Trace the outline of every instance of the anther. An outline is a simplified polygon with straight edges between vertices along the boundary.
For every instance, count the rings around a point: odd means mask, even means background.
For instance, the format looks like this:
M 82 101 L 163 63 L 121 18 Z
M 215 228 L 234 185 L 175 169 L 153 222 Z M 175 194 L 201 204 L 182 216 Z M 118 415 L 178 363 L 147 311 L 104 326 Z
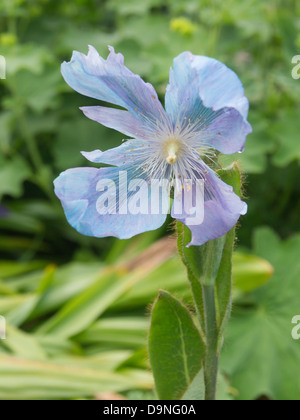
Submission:
M 169 152 L 169 154 L 166 159 L 167 163 L 169 164 L 173 164 L 177 161 L 177 157 L 175 153 L 173 152 Z

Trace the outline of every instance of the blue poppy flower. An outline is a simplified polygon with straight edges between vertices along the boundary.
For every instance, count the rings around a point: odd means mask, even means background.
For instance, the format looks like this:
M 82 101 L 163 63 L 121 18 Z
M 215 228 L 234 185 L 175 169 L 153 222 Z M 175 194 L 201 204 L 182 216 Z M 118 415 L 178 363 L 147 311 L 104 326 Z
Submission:
M 191 245 L 201 245 L 208 241 L 224 235 L 236 224 L 240 216 L 247 212 L 247 206 L 233 191 L 232 187 L 225 184 L 205 162 L 214 158 L 216 150 L 226 155 L 244 151 L 246 137 L 252 130 L 247 120 L 249 105 L 241 82 L 235 73 L 217 60 L 184 52 L 175 59 L 166 93 L 164 110 L 152 85 L 143 81 L 140 76 L 134 74 L 124 64 L 124 57 L 109 46 L 110 54 L 105 61 L 94 48 L 90 47 L 88 56 L 75 51 L 70 62 L 62 64 L 62 74 L 66 82 L 80 94 L 116 105 L 122 109 L 98 106 L 80 108 L 87 117 L 124 134 L 131 138 L 118 147 L 105 151 L 81 152 L 89 161 L 112 166 L 101 168 L 74 168 L 62 173 L 55 181 L 55 191 L 62 204 L 69 223 L 81 234 L 98 237 L 114 236 L 124 240 L 143 232 L 156 229 L 163 225 L 167 216 L 165 211 L 133 212 L 122 212 L 121 189 L 128 186 L 131 181 L 138 179 L 148 184 L 153 179 L 183 180 L 191 179 L 193 183 L 201 179 L 204 183 L 204 218 L 196 224 L 190 224 L 189 209 L 177 214 L 175 207 L 177 198 L 175 194 L 171 215 L 191 228 L 192 235 Z M 161 209 L 169 204 L 168 185 L 163 185 L 155 198 L 150 187 L 147 198 L 156 201 L 154 207 Z M 99 198 L 105 191 L 107 200 L 112 199 L 119 211 L 102 214 L 98 208 Z M 116 181 L 116 188 L 110 193 L 100 187 L 102 179 Z M 187 203 L 195 188 L 183 188 L 181 200 Z M 127 174 L 120 183 L 120 173 Z M 114 194 L 115 198 L 108 196 Z

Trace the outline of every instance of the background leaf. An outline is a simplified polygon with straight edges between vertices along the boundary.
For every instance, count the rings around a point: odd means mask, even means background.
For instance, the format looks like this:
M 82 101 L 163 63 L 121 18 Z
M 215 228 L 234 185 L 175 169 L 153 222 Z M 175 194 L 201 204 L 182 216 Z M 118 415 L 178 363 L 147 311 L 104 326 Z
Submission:
M 257 230 L 254 241 L 255 249 L 258 254 L 266 258 L 273 264 L 275 271 L 273 278 L 264 286 L 248 295 L 244 304 L 235 305 L 234 314 L 229 326 L 222 359 L 222 368 L 230 375 L 232 386 L 238 389 L 239 393 L 238 398 L 249 400 L 264 396 L 276 399 L 291 400 L 299 398 L 300 391 L 298 377 L 292 373 L 298 372 L 300 360 L 300 342 L 292 339 L 292 319 L 299 311 L 299 301 L 297 293 L 300 287 L 300 266 L 296 259 L 300 249 L 300 239 L 299 235 L 283 242 L 269 228 Z

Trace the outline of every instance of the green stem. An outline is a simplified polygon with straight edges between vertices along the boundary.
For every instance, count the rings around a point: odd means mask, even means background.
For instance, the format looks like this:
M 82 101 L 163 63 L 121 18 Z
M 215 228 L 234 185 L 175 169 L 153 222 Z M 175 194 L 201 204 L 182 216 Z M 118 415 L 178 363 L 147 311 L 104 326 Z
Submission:
M 205 400 L 215 400 L 216 398 L 217 375 L 218 369 L 218 330 L 216 314 L 215 295 L 214 289 L 214 285 L 203 285 L 203 294 L 205 317 L 206 341 L 206 353 L 204 365 L 205 389 Z

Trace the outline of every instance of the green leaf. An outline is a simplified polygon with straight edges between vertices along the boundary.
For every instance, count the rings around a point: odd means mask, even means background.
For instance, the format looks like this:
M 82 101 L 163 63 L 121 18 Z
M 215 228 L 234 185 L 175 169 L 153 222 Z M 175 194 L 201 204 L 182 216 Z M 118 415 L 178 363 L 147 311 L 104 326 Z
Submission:
M 60 399 L 90 397 L 100 392 L 107 392 L 107 390 L 118 392 L 133 389 L 152 389 L 152 378 L 148 372 L 135 369 L 128 369 L 117 373 L 103 369 L 101 370 L 94 367 L 85 367 L 81 365 L 80 360 L 75 361 L 71 364 L 66 364 L 65 361 L 44 361 L 40 362 L 22 358 L 18 358 L 0 354 L 0 400 L 21 400 Z M 88 362 L 83 359 L 82 362 Z
M 138 0 L 123 0 L 121 4 L 118 0 L 111 0 L 108 5 L 109 9 L 121 15 L 127 16 L 133 14 L 140 15 L 144 15 L 149 10 L 151 6 L 152 0 L 146 0 L 142 2 Z
M 52 56 L 51 51 L 43 46 L 35 44 L 26 44 L 22 45 L 18 45 L 12 48 L 8 48 L 1 53 L 5 55 L 7 62 L 7 83 L 13 83 L 13 78 L 19 71 L 23 70 L 27 70 L 37 75 L 41 74 L 44 68 L 45 64 L 52 60 Z
M 117 312 L 121 310 L 132 309 L 138 308 L 142 306 L 146 306 L 157 297 L 157 292 L 161 287 L 171 292 L 176 292 L 181 297 L 186 297 L 190 300 L 190 292 L 188 283 L 186 279 L 186 275 L 185 270 L 181 262 L 177 256 L 172 257 L 152 272 L 144 276 L 139 283 L 138 283 L 124 295 L 117 300 L 112 304 L 111 309 Z
M 35 217 L 31 215 L 25 215 L 25 209 L 22 205 L 18 206 L 17 210 L 10 209 L 8 215 L 4 218 L 0 218 L 0 229 L 4 229 L 20 233 L 40 233 L 43 229 L 43 223 Z
M 235 305 L 233 316 L 229 325 L 227 337 L 225 343 L 221 366 L 230 378 L 231 385 L 239 391 L 238 398 L 242 400 L 251 400 L 262 396 L 266 396 L 279 400 L 298 400 L 300 393 L 300 385 L 297 373 L 300 365 L 300 341 L 292 340 L 292 318 L 299 313 L 300 267 L 299 255 L 300 251 L 300 236 L 298 235 L 282 242 L 274 232 L 268 228 L 261 228 L 255 232 L 255 252 L 263 258 L 267 259 L 273 265 L 275 272 L 273 277 L 267 284 L 248 295 L 244 304 L 241 302 Z
M 149 351 L 150 359 L 155 381 L 157 393 L 160 399 L 171 400 L 180 399 L 186 391 L 201 368 L 205 350 L 204 344 L 187 308 L 171 295 L 167 292 L 161 291 L 158 298 L 153 307 L 149 340 Z
M 7 320 L 11 325 L 16 326 L 21 326 L 28 318 L 33 311 L 37 304 L 40 298 L 40 297 L 37 293 L 29 298 L 22 304 L 15 308 L 10 312 L 7 315 Z
M 91 151 L 99 148 L 99 139 L 101 139 L 101 149 L 109 149 L 121 144 L 122 138 L 122 134 L 117 134 L 95 122 L 88 119 L 79 111 L 76 114 L 76 118 L 63 123 L 60 128 L 56 142 L 53 149 L 56 167 L 60 170 L 65 170 L 65 168 L 88 165 L 87 160 L 83 158 L 80 152 L 83 151 Z
M 90 285 L 84 289 L 80 295 L 76 296 L 61 307 L 59 311 L 51 318 L 46 321 L 37 331 L 42 334 L 54 334 L 66 337 L 70 337 L 81 332 L 86 328 L 108 309 L 115 301 L 123 296 L 137 284 L 143 280 L 145 276 L 152 272 L 163 263 L 166 259 L 170 257 L 170 251 L 164 242 L 155 245 L 154 252 L 150 248 L 151 262 L 150 264 L 148 252 L 140 261 L 134 261 L 133 266 L 123 266 L 109 267 L 97 276 L 95 280 Z
M 43 296 L 43 294 L 51 284 L 54 278 L 53 275 L 54 275 L 55 267 L 51 265 L 46 267 L 44 272 L 40 279 L 40 283 L 36 292 L 22 304 L 17 307 L 7 314 L 7 320 L 11 325 L 16 326 L 20 326 L 26 322 L 30 317 L 36 308 L 38 304 Z
M 14 310 L 32 298 L 32 296 L 30 295 L 26 295 L 24 292 L 23 294 L 15 295 L 9 295 L 4 297 L 0 296 L 0 301 L 1 315 L 5 315 L 9 313 L 10 311 Z
M 244 292 L 250 292 L 260 287 L 268 282 L 272 276 L 274 272 L 274 270 L 272 266 L 269 262 L 262 258 L 255 256 L 238 252 L 233 254 L 234 274 L 233 278 L 234 282 L 234 287 Z
M 46 356 L 45 352 L 42 349 L 40 345 L 32 334 L 26 333 L 8 324 L 7 323 L 6 330 L 7 336 L 6 340 L 3 344 L 8 348 L 9 348 L 13 355 L 34 360 L 45 360 Z
M 16 265 L 16 262 L 6 261 L 0 261 L 0 279 L 5 279 L 11 277 L 28 273 L 35 270 L 38 270 L 45 267 L 46 263 L 42 261 L 19 262 Z
M 39 317 L 58 309 L 81 293 L 98 280 L 103 268 L 103 264 L 97 263 L 82 264 L 80 263 L 71 263 L 58 268 L 54 273 L 53 283 L 47 287 L 40 301 L 34 311 L 33 317 Z M 23 288 L 34 285 L 33 279 L 30 279 L 30 283 L 28 285 L 23 282 L 19 285 Z M 37 282 L 41 282 L 39 278 Z
M 15 78 L 15 87 L 19 99 L 24 102 L 34 111 L 39 114 L 48 109 L 56 108 L 59 106 L 58 97 L 58 93 L 60 86 L 63 82 L 62 82 L 60 73 L 55 64 L 55 67 L 50 67 L 48 66 L 46 71 L 39 75 L 34 74 L 29 71 L 21 70 L 23 71 L 18 72 Z
M 100 319 L 86 330 L 79 334 L 76 338 L 80 343 L 86 345 L 102 343 L 109 343 L 115 346 L 125 348 L 131 348 L 142 347 L 146 344 L 148 320 L 144 318 L 135 316 L 136 317 L 130 317 L 122 316 L 124 317 L 119 317 Z
M 93 45 L 99 52 L 103 56 L 108 56 L 108 50 L 107 45 L 115 45 L 120 38 L 116 32 L 107 33 L 100 29 L 98 25 L 95 27 L 88 27 L 86 26 L 84 31 L 82 31 L 80 26 L 69 24 L 65 24 L 61 29 L 57 39 L 56 48 L 57 53 L 61 54 L 65 54 L 65 58 L 68 60 L 70 59 L 71 51 L 76 50 L 87 54 L 88 50 L 88 45 Z
M 0 157 L 0 199 L 3 195 L 8 194 L 14 197 L 19 197 L 22 193 L 22 186 L 24 181 L 30 177 L 31 172 L 27 163 L 22 157 L 19 156 L 9 161 L 6 161 Z
M 281 113 L 277 121 L 273 125 L 271 129 L 272 134 L 279 143 L 279 146 L 273 158 L 273 163 L 277 166 L 283 167 L 294 161 L 300 162 L 300 151 L 299 138 L 300 126 L 299 115 L 300 109 L 298 108 L 296 109 L 289 109 L 282 112 Z
M 132 277 L 126 280 L 115 272 L 112 273 L 108 272 L 96 280 L 92 285 L 87 288 L 79 295 L 75 297 L 65 305 L 51 318 L 42 325 L 37 331 L 41 334 L 53 334 L 64 337 L 70 337 L 82 331 L 102 314 L 116 298 L 123 294 L 132 283 Z
M 65 353 L 55 358 L 56 362 L 63 363 L 67 366 L 76 366 L 84 368 L 91 368 L 99 370 L 110 371 L 120 371 L 124 368 L 130 366 L 126 363 L 134 357 L 134 353 L 129 350 L 114 350 L 109 352 L 103 351 L 99 352 L 92 355 L 85 355 L 85 357 L 79 356 L 69 355 Z
M 0 150 L 1 154 L 6 154 L 10 152 L 11 150 L 11 143 L 10 145 L 11 137 L 12 126 L 13 120 L 13 114 L 10 112 L 3 112 L 0 116 L 0 124 L 1 128 L 0 135 Z

